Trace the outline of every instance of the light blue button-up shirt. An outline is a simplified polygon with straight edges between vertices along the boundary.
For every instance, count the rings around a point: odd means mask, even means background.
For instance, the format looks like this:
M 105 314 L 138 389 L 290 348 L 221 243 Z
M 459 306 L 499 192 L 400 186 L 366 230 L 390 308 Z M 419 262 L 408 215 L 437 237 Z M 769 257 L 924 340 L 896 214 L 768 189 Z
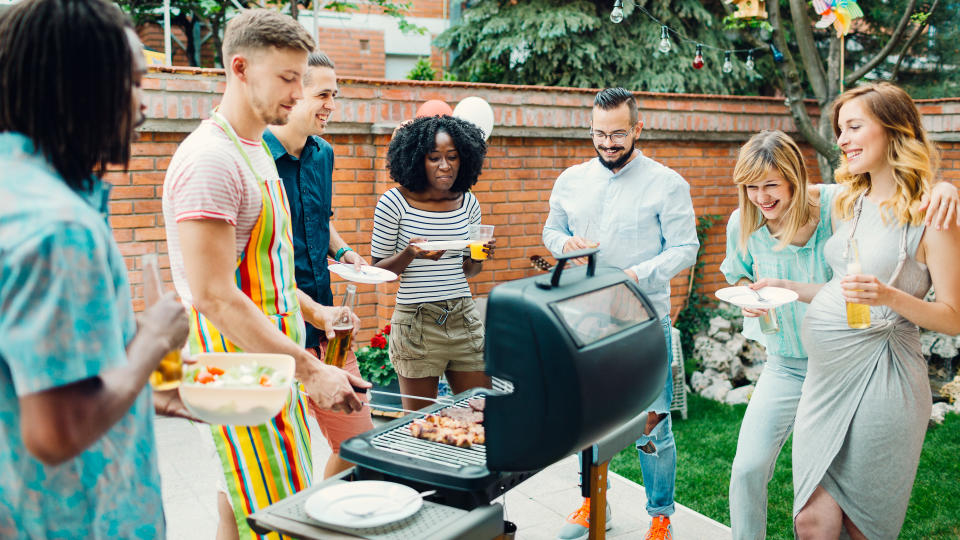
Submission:
M 98 179 L 87 194 L 71 190 L 26 136 L 0 132 L 0 357 L 0 538 L 139 538 L 146 539 L 163 538 L 165 533 L 153 423 L 152 391 L 144 389 L 126 412 L 103 436 L 74 458 L 56 466 L 46 465 L 27 452 L 22 436 L 20 398 L 98 376 L 108 370 L 127 365 L 126 347 L 136 331 L 126 267 L 105 218 L 107 189 Z
M 726 256 L 720 267 L 727 281 L 735 285 L 742 277 L 754 282 L 759 278 L 777 278 L 806 283 L 825 283 L 832 278 L 832 272 L 826 262 L 823 251 L 824 245 L 832 234 L 832 227 L 830 207 L 840 186 L 835 185 L 820 185 L 820 220 L 815 231 L 803 246 L 789 244 L 780 250 L 775 249 L 780 241 L 771 235 L 766 225 L 755 230 L 749 237 L 746 250 L 741 252 L 738 246 L 741 225 L 739 209 L 735 210 L 728 221 L 727 230 Z M 800 338 L 800 327 L 808 304 L 797 301 L 776 308 L 775 313 L 781 330 L 774 334 L 765 335 L 761 332 L 758 319 L 754 317 L 744 317 L 744 336 L 765 345 L 768 354 L 797 358 L 806 358 L 806 353 Z
M 562 253 L 564 244 L 574 235 L 600 242 L 599 263 L 635 272 L 641 289 L 648 297 L 661 318 L 670 314 L 670 279 L 682 270 L 694 264 L 699 246 L 696 231 L 696 220 L 687 182 L 675 171 L 645 156 L 637 149 L 636 156 L 615 174 L 609 170 L 597 158 L 569 168 L 560 175 L 553 188 L 550 200 L 550 212 L 542 233 L 543 243 L 555 256 Z

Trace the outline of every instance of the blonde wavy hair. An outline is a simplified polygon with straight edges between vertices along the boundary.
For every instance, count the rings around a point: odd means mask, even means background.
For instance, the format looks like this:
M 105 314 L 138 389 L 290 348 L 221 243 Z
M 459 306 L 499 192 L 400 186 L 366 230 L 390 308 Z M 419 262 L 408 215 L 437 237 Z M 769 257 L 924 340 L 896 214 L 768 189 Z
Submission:
M 916 226 L 922 223 L 923 213 L 917 210 L 921 198 L 930 191 L 939 163 L 939 152 L 929 139 L 922 125 L 920 115 L 913 101 L 907 93 L 896 85 L 886 82 L 879 82 L 860 86 L 846 91 L 835 101 L 833 111 L 833 126 L 836 137 L 840 136 L 839 114 L 842 107 L 853 100 L 859 100 L 871 116 L 883 126 L 888 137 L 886 159 L 892 168 L 896 186 L 895 196 L 881 203 L 881 208 L 890 209 L 900 225 L 908 224 Z M 869 173 L 855 174 L 850 173 L 845 155 L 841 154 L 840 166 L 835 173 L 836 182 L 847 187 L 836 196 L 835 207 L 840 219 L 847 220 L 853 216 L 855 202 L 859 196 L 869 190 L 871 182 Z
M 791 243 L 799 230 L 812 219 L 807 191 L 808 176 L 800 149 L 791 137 L 779 130 L 766 130 L 753 135 L 741 148 L 733 174 L 733 180 L 738 188 L 740 219 L 740 233 L 738 241 L 738 248 L 742 253 L 746 253 L 747 242 L 751 234 L 768 223 L 759 210 L 749 199 L 747 193 L 747 186 L 762 181 L 770 170 L 776 170 L 790 185 L 792 193 L 789 205 L 782 220 L 782 226 L 773 236 L 780 241 L 774 249 L 779 250 Z

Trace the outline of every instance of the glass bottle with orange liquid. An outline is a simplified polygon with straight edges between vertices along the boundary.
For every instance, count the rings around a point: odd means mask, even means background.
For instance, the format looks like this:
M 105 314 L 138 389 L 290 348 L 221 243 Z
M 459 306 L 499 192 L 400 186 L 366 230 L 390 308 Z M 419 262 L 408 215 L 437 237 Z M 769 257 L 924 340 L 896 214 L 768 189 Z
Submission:
M 846 307 L 848 327 L 856 329 L 862 329 L 869 328 L 871 324 L 870 310 L 868 305 L 856 303 L 847 302 Z M 862 273 L 862 268 L 860 262 L 857 241 L 851 237 L 849 246 L 850 252 L 846 270 L 848 275 Z
M 161 361 L 149 379 L 151 386 L 156 390 L 170 390 L 178 387 L 182 377 L 182 358 L 180 349 L 175 349 L 167 354 Z M 158 302 L 163 293 L 159 271 L 157 253 L 148 253 L 141 256 L 141 263 L 143 279 L 145 305 L 149 307 Z
M 352 343 L 354 325 L 352 313 L 356 306 L 356 286 L 348 283 L 341 305 L 341 312 L 333 326 L 335 337 L 328 342 L 323 362 L 336 367 L 343 368 Z

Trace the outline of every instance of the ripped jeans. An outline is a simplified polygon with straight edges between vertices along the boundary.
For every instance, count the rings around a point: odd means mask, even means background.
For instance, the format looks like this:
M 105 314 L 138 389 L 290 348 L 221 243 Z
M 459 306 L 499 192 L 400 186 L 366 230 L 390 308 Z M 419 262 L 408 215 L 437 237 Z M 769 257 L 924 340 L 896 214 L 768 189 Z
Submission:
M 660 515 L 670 517 L 675 511 L 674 499 L 677 457 L 671 419 L 669 411 L 673 393 L 672 372 L 669 367 L 672 360 L 671 322 L 668 314 L 660 320 L 665 334 L 668 370 L 664 390 L 649 407 L 647 412 L 666 413 L 666 417 L 656 425 L 649 435 L 642 435 L 636 442 L 643 479 L 643 483 L 647 498 L 646 511 L 652 517 Z M 654 448 L 650 454 L 640 448 L 651 442 Z

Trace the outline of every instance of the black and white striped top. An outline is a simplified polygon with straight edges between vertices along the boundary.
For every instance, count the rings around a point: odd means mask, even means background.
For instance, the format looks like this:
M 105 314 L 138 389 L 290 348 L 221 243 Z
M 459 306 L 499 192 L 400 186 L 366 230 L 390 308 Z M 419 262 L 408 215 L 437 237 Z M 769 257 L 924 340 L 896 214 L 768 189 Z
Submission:
M 469 240 L 469 224 L 481 224 L 481 211 L 476 197 L 471 193 L 465 193 L 460 209 L 443 212 L 421 210 L 411 206 L 396 187 L 382 194 L 375 209 L 371 248 L 371 257 L 379 259 L 388 258 L 405 249 L 412 238 L 423 237 L 432 240 Z M 396 300 L 396 304 L 414 304 L 472 296 L 462 269 L 463 257 L 469 250 L 446 251 L 438 262 L 427 259 L 416 259 L 402 272 Z

